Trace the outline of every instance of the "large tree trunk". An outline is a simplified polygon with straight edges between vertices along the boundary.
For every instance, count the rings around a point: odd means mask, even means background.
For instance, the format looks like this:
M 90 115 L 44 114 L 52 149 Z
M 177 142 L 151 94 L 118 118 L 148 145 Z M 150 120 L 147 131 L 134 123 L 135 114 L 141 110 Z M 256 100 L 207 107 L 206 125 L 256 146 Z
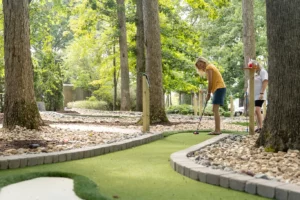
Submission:
M 120 33 L 119 37 L 120 53 L 121 75 L 121 110 L 123 111 L 127 111 L 131 109 L 130 97 L 129 84 L 129 76 L 128 57 L 127 36 L 126 30 L 126 26 L 125 7 L 124 0 L 117 0 L 117 8 L 119 27 Z
M 165 112 L 162 79 L 162 58 L 161 51 L 160 28 L 159 21 L 158 0 L 143 0 L 144 27 L 145 36 L 146 56 L 146 73 L 148 74 L 150 81 L 150 123 L 155 123 L 168 122 L 168 120 Z
M 113 96 L 113 111 L 117 110 L 116 109 L 117 97 L 117 76 L 116 63 L 116 59 L 117 58 L 113 57 L 113 83 L 114 87 L 113 91 L 114 89 Z M 115 44 L 113 44 L 113 54 L 114 56 L 116 52 L 115 48 Z
M 248 65 L 249 58 L 254 59 L 255 59 L 256 55 L 255 50 L 255 38 L 254 17 L 254 0 L 243 0 L 242 2 L 242 6 L 243 30 L 243 34 L 244 54 L 244 67 L 247 67 Z M 247 91 L 249 75 L 249 70 L 244 70 L 244 92 L 246 92 Z M 247 101 L 244 101 L 244 105 L 245 109 L 246 107 L 248 108 L 249 107 L 245 105 Z M 248 111 L 246 109 L 244 114 L 248 115 Z
M 145 57 L 144 38 L 144 31 L 143 12 L 143 3 L 142 5 L 143 0 L 137 0 L 136 3 L 137 8 L 136 13 L 136 18 L 137 34 L 136 39 L 137 39 L 136 43 L 137 53 L 137 59 L 136 70 L 137 74 L 136 99 L 136 110 L 141 112 L 143 107 L 142 102 L 143 104 L 142 96 L 143 98 L 142 91 L 142 73 L 145 72 Z
M 267 14 L 267 35 L 268 39 L 269 65 L 269 80 L 268 107 L 265 122 L 261 133 L 257 142 L 258 146 L 262 145 L 266 147 L 270 150 L 279 151 L 286 151 L 289 149 L 296 149 L 300 150 L 300 103 L 300 94 L 298 90 L 300 86 L 300 16 L 299 7 L 300 9 L 300 1 L 298 0 L 283 1 L 277 0 L 266 0 Z
M 4 39 L 5 61 L 5 89 L 4 112 L 4 118 L 3 127 L 11 129 L 17 125 L 30 129 L 38 129 L 42 122 L 37 106 L 34 93 L 33 78 L 33 72 L 30 48 L 29 25 L 29 20 L 28 1 L 12 0 L 7 1 L 3 1 L 4 21 Z

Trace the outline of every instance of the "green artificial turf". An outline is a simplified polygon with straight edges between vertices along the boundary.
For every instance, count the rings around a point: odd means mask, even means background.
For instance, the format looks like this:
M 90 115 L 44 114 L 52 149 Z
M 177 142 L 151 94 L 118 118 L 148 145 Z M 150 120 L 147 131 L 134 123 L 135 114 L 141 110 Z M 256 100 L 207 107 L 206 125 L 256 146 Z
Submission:
M 192 146 L 212 137 L 201 131 L 199 135 L 194 135 L 191 133 L 184 133 L 171 135 L 155 142 L 123 151 L 113 153 L 92 158 L 62 163 L 39 166 L 21 169 L 0 171 L 0 179 L 8 175 L 18 175 L 26 173 L 39 172 L 48 172 L 55 171 L 71 173 L 87 177 L 98 185 L 99 190 L 103 195 L 113 199 L 132 200 L 261 200 L 266 198 L 263 198 L 245 193 L 206 184 L 190 179 L 175 172 L 170 166 L 169 158 L 172 153 Z

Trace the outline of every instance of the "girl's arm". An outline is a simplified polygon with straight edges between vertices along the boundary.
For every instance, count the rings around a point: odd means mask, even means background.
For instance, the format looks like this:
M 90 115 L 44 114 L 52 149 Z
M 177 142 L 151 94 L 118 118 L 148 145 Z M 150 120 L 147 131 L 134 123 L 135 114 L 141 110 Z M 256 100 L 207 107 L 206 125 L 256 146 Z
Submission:
M 208 82 L 208 93 L 209 95 L 212 91 L 212 71 L 213 70 L 210 69 L 206 70 L 206 71 Z

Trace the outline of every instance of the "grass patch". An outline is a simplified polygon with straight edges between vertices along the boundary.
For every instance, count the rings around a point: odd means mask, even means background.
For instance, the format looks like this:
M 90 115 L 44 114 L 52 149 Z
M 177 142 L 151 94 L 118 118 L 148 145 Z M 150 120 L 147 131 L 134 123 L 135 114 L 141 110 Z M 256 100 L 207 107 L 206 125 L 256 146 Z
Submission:
M 8 175 L 1 177 L 0 182 L 0 189 L 5 186 L 19 182 L 28 180 L 40 177 L 59 177 L 70 178 L 74 180 L 74 190 L 77 196 L 81 197 L 82 199 L 93 200 L 108 200 L 110 199 L 100 194 L 99 190 L 97 186 L 94 182 L 87 178 L 83 176 L 70 173 L 62 172 L 34 172 L 32 173 L 18 174 L 12 175 Z
M 2 180 L 3 176 L 11 176 L 24 174 L 24 173 L 58 171 L 64 173 L 74 173 L 88 178 L 99 186 L 96 189 L 106 196 L 112 198 L 114 195 L 123 200 L 190 200 L 263 200 L 264 198 L 207 184 L 196 181 L 181 175 L 174 171 L 170 166 L 169 158 L 172 153 L 184 149 L 213 137 L 206 134 L 206 132 L 202 132 L 198 135 L 193 135 L 191 132 L 180 134 L 174 134 L 157 141 L 144 145 L 126 150 L 100 156 L 86 159 L 67 162 L 26 168 L 22 169 L 8 170 L 0 171 L 0 179 Z

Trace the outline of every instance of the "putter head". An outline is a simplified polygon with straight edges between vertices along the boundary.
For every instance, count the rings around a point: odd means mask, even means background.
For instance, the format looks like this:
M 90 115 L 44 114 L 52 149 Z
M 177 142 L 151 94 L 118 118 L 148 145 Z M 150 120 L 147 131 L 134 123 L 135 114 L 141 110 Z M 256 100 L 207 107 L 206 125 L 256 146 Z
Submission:
M 199 134 L 199 131 L 194 131 L 193 134 L 195 135 Z

